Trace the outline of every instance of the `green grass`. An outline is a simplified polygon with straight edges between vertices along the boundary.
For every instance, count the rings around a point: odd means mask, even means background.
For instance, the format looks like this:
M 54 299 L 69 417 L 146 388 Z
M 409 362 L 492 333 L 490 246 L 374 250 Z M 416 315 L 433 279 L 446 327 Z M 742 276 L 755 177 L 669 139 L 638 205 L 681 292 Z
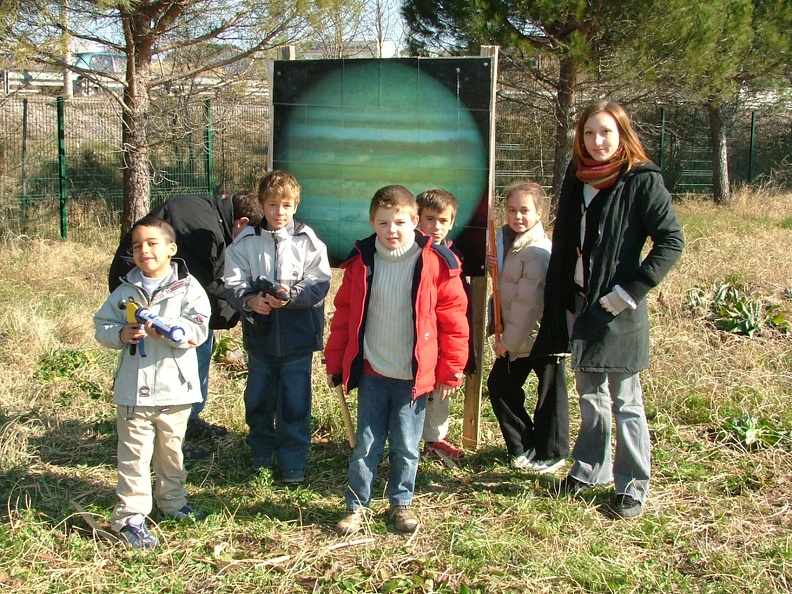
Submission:
M 214 363 L 206 419 L 229 426 L 229 436 L 204 442 L 211 457 L 187 463 L 189 502 L 209 514 L 205 522 L 151 524 L 162 543 L 155 551 L 133 551 L 104 536 L 115 499 L 115 410 L 111 403 L 112 375 L 117 355 L 94 342 L 91 318 L 106 296 L 105 273 L 113 251 L 114 232 L 104 232 L 105 243 L 91 246 L 7 236 L 0 250 L 2 270 L 0 324 L 0 574 L 1 592 L 181 592 L 185 593 L 308 592 L 438 592 L 458 594 L 500 592 L 787 592 L 792 581 L 792 446 L 788 432 L 792 425 L 792 339 L 782 332 L 750 337 L 720 331 L 685 305 L 689 289 L 729 282 L 742 285 L 791 316 L 792 302 L 789 213 L 792 195 L 741 196 L 730 208 L 690 199 L 677 206 L 689 244 L 684 256 L 663 285 L 649 295 L 652 329 L 652 365 L 642 376 L 653 447 L 653 478 L 649 502 L 641 519 L 616 522 L 604 513 L 613 489 L 601 485 L 580 498 L 554 497 L 555 478 L 510 470 L 498 427 L 484 392 L 479 446 L 455 470 L 426 459 L 420 465 L 414 504 L 423 524 L 415 535 L 398 535 L 384 515 L 385 462 L 376 485 L 371 520 L 361 534 L 341 539 L 331 529 L 341 516 L 349 452 L 334 395 L 325 384 L 317 355 L 314 380 L 313 437 L 305 486 L 287 489 L 268 476 L 251 474 L 242 396 L 246 380 L 244 365 L 227 357 L 239 348 L 239 329 L 221 333 L 223 361 Z M 453 399 L 451 440 L 461 441 L 462 394 Z M 571 376 L 573 436 L 578 420 Z

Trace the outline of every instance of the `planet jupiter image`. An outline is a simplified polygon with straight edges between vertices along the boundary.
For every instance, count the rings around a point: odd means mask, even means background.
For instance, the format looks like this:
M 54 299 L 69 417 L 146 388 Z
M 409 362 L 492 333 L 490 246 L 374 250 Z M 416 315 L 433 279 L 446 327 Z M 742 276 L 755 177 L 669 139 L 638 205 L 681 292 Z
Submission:
M 459 199 L 459 209 L 452 239 L 464 231 L 486 200 L 489 160 L 487 132 L 489 119 L 488 96 L 483 102 L 485 109 L 475 109 L 476 98 L 489 92 L 476 78 L 477 69 L 490 67 L 484 63 L 434 59 L 429 63 L 416 58 L 404 60 L 332 60 L 306 61 L 303 70 L 295 63 L 277 63 L 274 75 L 273 167 L 294 173 L 302 187 L 302 198 L 295 218 L 309 224 L 327 245 L 332 264 L 337 265 L 350 251 L 355 240 L 373 233 L 368 221 L 368 204 L 376 189 L 389 184 L 401 184 L 415 194 L 429 188 L 439 187 L 450 191 Z

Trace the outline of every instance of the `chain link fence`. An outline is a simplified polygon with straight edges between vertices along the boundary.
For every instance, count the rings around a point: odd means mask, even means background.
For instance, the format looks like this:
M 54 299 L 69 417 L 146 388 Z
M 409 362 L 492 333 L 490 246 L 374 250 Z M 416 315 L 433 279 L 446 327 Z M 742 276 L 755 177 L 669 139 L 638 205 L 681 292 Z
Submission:
M 58 98 L 35 96 L 22 99 L 8 96 L 0 104 L 0 234 L 26 234 L 88 242 L 106 236 L 109 230 L 118 229 L 123 194 L 121 106 L 109 97 L 80 98 L 60 102 L 62 118 L 58 117 Z M 148 124 L 152 181 L 151 206 L 174 194 L 234 192 L 252 188 L 257 178 L 265 172 L 269 139 L 269 106 L 264 102 L 191 100 L 187 98 L 156 97 Z M 712 177 L 711 141 L 705 112 L 687 107 L 632 106 L 630 112 L 652 159 L 661 166 L 668 187 L 673 193 L 710 192 Z M 792 157 L 792 109 L 780 102 L 769 102 L 766 106 L 733 110 L 729 124 L 729 166 L 733 184 L 772 178 L 789 181 Z M 552 182 L 554 122 L 547 112 L 502 99 L 497 106 L 496 135 L 496 190 L 519 178 L 530 178 L 549 188 Z

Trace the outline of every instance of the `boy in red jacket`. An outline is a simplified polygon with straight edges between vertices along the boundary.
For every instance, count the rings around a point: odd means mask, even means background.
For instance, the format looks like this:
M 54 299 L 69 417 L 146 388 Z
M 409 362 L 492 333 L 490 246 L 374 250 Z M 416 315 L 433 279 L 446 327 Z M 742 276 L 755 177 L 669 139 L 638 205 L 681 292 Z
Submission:
M 396 184 L 378 189 L 371 202 L 369 212 L 374 234 L 356 242 L 351 256 L 341 265 L 345 276 L 334 301 L 336 309 L 325 351 L 328 382 L 335 385 L 339 376 L 346 392 L 358 387 L 358 422 L 355 447 L 349 464 L 348 485 L 345 493 L 347 514 L 337 525 L 337 531 L 346 536 L 362 529 L 365 509 L 370 505 L 373 484 L 387 438 L 389 445 L 389 477 L 387 491 L 390 514 L 398 531 L 413 532 L 419 524 L 411 506 L 420 453 L 419 447 L 425 415 L 425 396 L 435 391 L 444 398 L 462 383 L 468 351 L 467 303 L 458 260 L 447 248 L 433 244 L 430 238 L 417 231 L 418 218 L 416 200 L 407 189 Z

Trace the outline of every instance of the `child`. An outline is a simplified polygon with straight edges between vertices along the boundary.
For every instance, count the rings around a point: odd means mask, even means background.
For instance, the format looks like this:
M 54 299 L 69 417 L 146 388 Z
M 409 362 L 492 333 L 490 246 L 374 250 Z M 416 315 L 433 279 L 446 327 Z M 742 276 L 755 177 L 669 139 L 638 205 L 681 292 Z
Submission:
M 311 435 L 311 373 L 313 352 L 321 349 L 324 320 L 324 298 L 330 286 L 331 273 L 325 244 L 319 240 L 312 229 L 293 218 L 300 201 L 300 187 L 293 175 L 275 169 L 259 181 L 258 194 L 264 213 L 262 225 L 243 229 L 226 251 L 225 282 L 228 302 L 243 314 L 243 344 L 248 353 L 249 369 L 245 397 L 246 421 L 249 427 L 247 442 L 252 452 L 252 467 L 255 472 L 271 470 L 274 456 L 281 471 L 281 483 L 293 485 L 302 484 Z
M 225 195 L 215 196 L 197 194 L 173 196 L 148 214 L 166 220 L 174 229 L 178 253 L 190 272 L 201 284 L 207 292 L 211 306 L 210 329 L 229 329 L 237 324 L 240 315 L 226 303 L 223 279 L 224 255 L 225 248 L 242 229 L 249 224 L 255 226 L 262 218 L 261 210 L 256 193 L 238 193 L 229 198 Z M 227 428 L 206 421 L 200 416 L 206 404 L 208 395 L 210 365 L 215 335 L 211 331 L 205 341 L 196 348 L 198 360 L 202 400 L 193 405 L 183 446 L 184 458 L 197 459 L 206 457 L 209 453 L 205 448 L 186 440 L 199 440 L 227 435 Z M 108 282 L 111 293 L 121 282 L 120 278 L 134 266 L 131 255 L 131 232 L 122 238 L 110 267 Z
M 429 189 L 416 197 L 419 218 L 418 229 L 431 237 L 434 244 L 442 245 L 448 248 L 461 260 L 461 255 L 453 248 L 453 242 L 446 237 L 453 227 L 458 207 L 457 198 L 449 192 L 441 189 Z M 425 443 L 424 454 L 437 453 L 447 456 L 452 459 L 460 459 L 464 457 L 464 451 L 445 440 L 449 428 L 450 398 L 441 398 L 437 393 L 429 393 L 426 399 L 426 409 L 423 433 L 423 439 Z M 476 367 L 471 345 L 468 355 L 468 364 L 465 370 L 466 374 Z M 470 331 L 471 312 L 468 310 L 467 320 Z M 469 292 L 463 279 L 468 297 Z
M 578 121 L 573 146 L 573 158 L 563 182 L 553 237 L 553 249 L 547 276 L 548 289 L 547 306 L 537 346 L 545 352 L 565 348 L 571 339 L 572 366 L 575 372 L 582 421 L 573 452 L 575 462 L 559 490 L 576 495 L 590 486 L 614 481 L 616 495 L 611 511 L 619 518 L 639 517 L 648 494 L 651 462 L 649 432 L 643 404 L 639 372 L 647 367 L 649 358 L 649 329 L 646 293 L 659 284 L 682 253 L 684 238 L 658 168 L 650 162 L 623 108 L 617 103 L 601 101 L 586 107 Z M 615 460 L 611 459 L 611 414 L 616 418 Z M 645 256 L 641 254 L 648 237 L 654 244 Z
M 500 301 L 503 329 L 502 337 L 494 346 L 496 358 L 487 381 L 491 403 L 502 432 L 514 468 L 531 470 L 541 473 L 552 472 L 564 465 L 569 446 L 568 401 L 563 357 L 556 354 L 540 356 L 531 353 L 542 316 L 546 273 L 550 255 L 550 241 L 545 234 L 541 219 L 545 209 L 545 193 L 540 185 L 528 180 L 510 184 L 505 190 L 507 209 L 507 223 L 497 235 Z M 532 369 L 538 377 L 538 395 L 533 421 L 526 410 L 523 385 Z M 489 265 L 495 265 L 491 255 Z
M 390 185 L 377 190 L 371 202 L 369 212 L 374 234 L 356 242 L 351 256 L 342 265 L 344 277 L 335 299 L 335 311 L 325 352 L 329 383 L 335 383 L 333 375 L 340 375 L 346 393 L 358 387 L 358 421 L 355 447 L 349 464 L 348 487 L 345 494 L 347 514 L 336 526 L 338 532 L 347 536 L 363 528 L 364 511 L 370 504 L 376 472 L 387 438 L 389 442 L 389 476 L 387 494 L 396 529 L 402 532 L 413 532 L 420 522 L 410 508 L 420 455 L 419 444 L 424 421 L 425 394 L 436 393 L 442 400 L 461 384 L 467 355 L 468 330 L 465 314 L 467 301 L 460 277 L 461 272 L 458 260 L 447 248 L 436 244 L 416 229 L 418 221 L 417 208 L 413 195 L 401 185 Z
M 182 261 L 173 258 L 177 250 L 174 230 L 166 221 L 147 215 L 134 225 L 131 232 L 133 257 L 136 267 L 126 274 L 95 316 L 96 339 L 105 346 L 122 351 L 114 380 L 114 402 L 117 406 L 117 492 L 118 502 L 111 516 L 111 525 L 130 546 L 137 548 L 154 548 L 159 541 L 146 528 L 145 518 L 152 510 L 151 463 L 156 475 L 154 498 L 162 515 L 178 520 L 201 517 L 187 504 L 185 487 L 186 473 L 183 464 L 182 444 L 193 403 L 202 401 L 195 345 L 206 341 L 211 310 L 207 294 L 198 281 L 188 273 Z M 150 323 L 126 322 L 130 299 L 181 328 L 187 333 L 182 341 L 175 342 L 158 333 Z

